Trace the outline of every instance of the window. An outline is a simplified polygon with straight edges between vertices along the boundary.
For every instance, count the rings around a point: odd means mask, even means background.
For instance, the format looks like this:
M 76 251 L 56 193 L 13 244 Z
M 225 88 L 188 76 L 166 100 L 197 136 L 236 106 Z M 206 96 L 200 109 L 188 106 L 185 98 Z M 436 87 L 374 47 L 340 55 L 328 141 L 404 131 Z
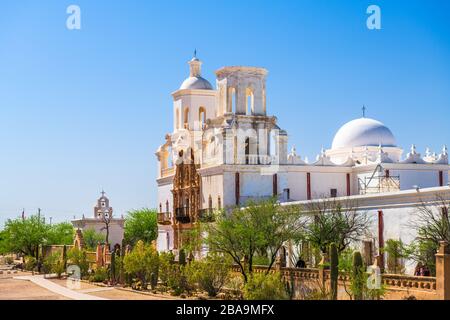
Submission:
M 330 189 L 330 195 L 332 198 L 337 197 L 337 189 Z
M 248 136 L 245 140 L 245 158 L 246 164 L 249 164 L 250 146 L 250 139 Z
M 204 107 L 200 107 L 199 110 L 199 117 L 200 129 L 203 128 L 206 122 L 206 111 Z
M 231 87 L 229 87 L 228 90 L 228 97 L 227 112 L 231 113 L 234 112 L 235 112 L 236 104 L 236 92 L 235 88 Z
M 246 91 L 246 115 L 252 115 L 254 112 L 254 97 L 253 92 L 251 88 L 247 88 Z
M 184 127 L 185 129 L 189 129 L 189 108 L 187 108 L 189 107 L 185 108 L 184 115 Z

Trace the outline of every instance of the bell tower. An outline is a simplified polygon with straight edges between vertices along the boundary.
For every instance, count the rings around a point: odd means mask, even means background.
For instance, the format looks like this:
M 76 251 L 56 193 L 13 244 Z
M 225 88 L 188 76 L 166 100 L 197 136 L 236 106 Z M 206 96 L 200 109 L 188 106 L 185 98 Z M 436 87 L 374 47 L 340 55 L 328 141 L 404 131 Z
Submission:
M 97 205 L 94 208 L 94 218 L 99 219 L 107 219 L 112 218 L 113 213 L 113 209 L 114 208 L 110 207 L 109 200 L 105 195 L 104 189 L 103 191 L 102 189 L 101 196 L 97 201 Z

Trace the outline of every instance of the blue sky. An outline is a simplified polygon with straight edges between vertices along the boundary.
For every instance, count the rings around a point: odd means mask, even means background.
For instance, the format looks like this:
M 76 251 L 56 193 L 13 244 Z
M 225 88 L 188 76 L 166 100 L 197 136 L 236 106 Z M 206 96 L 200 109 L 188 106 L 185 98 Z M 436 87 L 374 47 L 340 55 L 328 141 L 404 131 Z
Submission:
M 422 153 L 427 146 L 438 152 L 444 144 L 450 144 L 450 1 L 377 0 L 231 1 L 126 1 L 50 0 L 42 1 L 8 0 L 1 3 L 0 34 L 0 224 L 7 218 L 18 216 L 24 207 L 28 215 L 40 208 L 45 215 L 58 221 L 92 214 L 92 207 L 102 188 L 106 190 L 117 215 L 133 208 L 156 207 L 156 161 L 154 152 L 172 126 L 172 100 L 170 95 L 188 75 L 188 62 L 195 47 L 204 63 L 203 75 L 214 84 L 214 70 L 226 65 L 245 65 L 266 67 L 269 71 L 267 91 L 268 112 L 277 116 L 281 127 L 288 131 L 290 143 L 296 145 L 298 153 L 311 159 L 324 147 L 329 147 L 336 131 L 346 122 L 360 116 L 363 103 L 367 106 L 367 115 L 386 123 L 395 134 L 398 144 L 406 149 L 414 142 Z M 72 3 L 81 7 L 81 30 L 70 31 L 66 27 L 66 9 Z M 380 5 L 382 15 L 382 30 L 368 30 L 366 8 L 372 4 Z

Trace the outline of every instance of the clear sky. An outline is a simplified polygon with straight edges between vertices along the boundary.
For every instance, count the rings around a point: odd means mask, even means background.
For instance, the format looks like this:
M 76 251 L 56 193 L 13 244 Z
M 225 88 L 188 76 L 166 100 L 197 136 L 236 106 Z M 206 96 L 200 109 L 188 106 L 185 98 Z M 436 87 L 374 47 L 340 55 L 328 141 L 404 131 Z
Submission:
M 399 145 L 407 150 L 413 142 L 422 154 L 427 146 L 438 153 L 444 144 L 450 144 L 450 1 L 379 0 L 229 1 L 199 0 L 195 1 L 11 0 L 4 0 L 0 7 L 0 221 L 20 215 L 23 207 L 28 215 L 41 208 L 44 215 L 58 221 L 92 214 L 94 202 L 104 187 L 117 215 L 133 208 L 156 207 L 156 161 L 154 153 L 172 127 L 172 93 L 188 75 L 188 62 L 195 48 L 204 63 L 203 75 L 214 84 L 214 70 L 227 65 L 261 66 L 268 69 L 267 96 L 268 112 L 277 116 L 281 127 L 289 133 L 289 147 L 294 143 L 301 157 L 314 158 L 322 146 L 329 147 L 336 131 L 347 121 L 360 117 L 362 104 L 367 105 L 367 116 L 383 121 L 393 132 Z M 368 30 L 366 9 L 371 3 L 381 7 L 382 30 Z M 71 3 L 81 7 L 81 30 L 68 30 L 66 9 Z

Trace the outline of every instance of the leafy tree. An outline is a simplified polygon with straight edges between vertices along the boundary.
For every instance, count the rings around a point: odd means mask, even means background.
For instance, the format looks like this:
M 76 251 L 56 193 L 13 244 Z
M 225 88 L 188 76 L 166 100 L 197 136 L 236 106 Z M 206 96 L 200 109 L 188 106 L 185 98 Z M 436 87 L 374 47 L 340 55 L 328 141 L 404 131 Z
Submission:
M 227 255 L 231 257 L 234 263 L 238 265 L 246 283 L 248 279 L 248 275 L 253 272 L 254 257 L 258 254 L 267 253 L 269 260 L 267 274 L 269 273 L 276 259 L 277 254 L 285 243 L 292 238 L 298 237 L 302 226 L 298 218 L 298 208 L 293 206 L 281 206 L 273 199 L 256 203 L 251 202 L 243 209 L 237 208 L 229 214 L 223 213 L 217 216 L 215 223 L 207 223 L 203 225 L 207 235 L 206 242 L 211 251 Z
M 407 252 L 405 251 L 403 243 L 400 240 L 390 239 L 387 240 L 383 249 L 383 252 L 387 253 L 387 269 L 388 273 L 397 274 L 402 274 L 405 272 L 405 268 L 404 264 L 403 259 L 407 257 Z
M 124 235 L 127 243 L 134 244 L 141 240 L 146 243 L 150 243 L 157 238 L 157 214 L 156 210 L 153 210 L 144 208 L 139 210 L 133 210 L 128 212 L 125 223 L 125 233 Z
M 355 206 L 349 202 L 343 203 L 335 199 L 324 199 L 319 201 L 315 201 L 305 206 L 304 210 L 307 214 L 303 219 L 305 224 L 304 233 L 303 235 L 306 241 L 319 248 L 322 253 L 326 253 L 328 248 L 331 243 L 335 243 L 339 252 L 343 251 L 353 242 L 358 241 L 369 232 L 371 222 L 365 213 L 358 213 Z
M 98 243 L 104 243 L 105 241 L 105 235 L 101 233 L 94 231 L 96 230 L 91 228 L 83 231 L 83 237 L 86 248 L 90 251 L 95 251 Z
M 50 227 L 49 225 L 45 223 L 43 219 L 36 215 L 34 215 L 24 219 L 19 218 L 14 220 L 8 219 L 3 230 L 2 235 L 3 238 L 1 247 L 3 251 L 8 252 L 20 253 L 37 258 L 38 256 L 38 250 L 39 246 L 46 243 Z
M 449 217 L 450 205 L 450 201 L 439 194 L 436 194 L 436 199 L 432 205 L 423 202 L 419 205 L 409 226 L 409 227 L 417 232 L 417 235 L 415 239 L 409 246 L 405 247 L 407 257 L 429 268 L 431 275 L 435 275 L 435 255 L 439 247 L 439 241 L 445 241 L 450 242 L 450 221 Z
M 74 233 L 74 229 L 71 223 L 67 222 L 64 222 L 60 223 L 51 225 L 48 231 L 46 244 L 53 245 L 69 245 L 73 243 Z

